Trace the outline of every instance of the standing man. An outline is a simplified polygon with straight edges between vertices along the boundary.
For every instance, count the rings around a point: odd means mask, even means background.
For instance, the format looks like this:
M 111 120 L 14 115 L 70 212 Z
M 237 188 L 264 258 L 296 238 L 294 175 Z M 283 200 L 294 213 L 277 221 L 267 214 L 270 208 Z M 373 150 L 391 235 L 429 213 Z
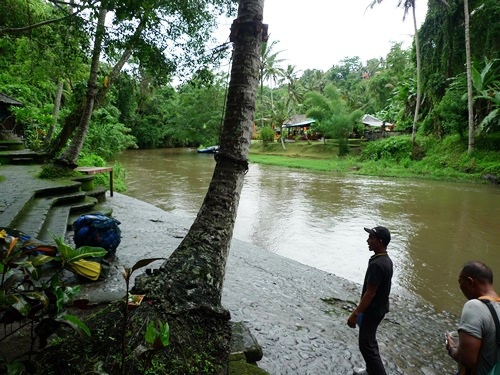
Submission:
M 387 312 L 389 311 L 389 297 L 393 272 L 393 264 L 387 253 L 387 247 L 391 239 L 390 233 L 388 229 L 382 226 L 378 226 L 371 229 L 363 228 L 369 235 L 367 241 L 369 250 L 374 252 L 374 255 L 370 257 L 364 281 L 361 298 L 359 304 L 349 317 L 347 323 L 349 327 L 355 328 L 358 321 L 359 326 L 359 348 L 366 364 L 366 369 L 355 369 L 353 374 L 362 375 L 387 375 L 380 356 L 376 336 L 377 328 Z
M 463 307 L 458 331 L 459 335 L 457 342 L 447 333 L 447 349 L 450 356 L 460 364 L 461 374 L 486 375 L 500 359 L 500 347 L 496 340 L 495 315 L 500 318 L 500 299 L 493 287 L 493 274 L 491 269 L 479 260 L 465 263 L 459 275 L 459 283 L 461 291 L 468 300 Z M 488 304 L 493 308 L 492 312 Z

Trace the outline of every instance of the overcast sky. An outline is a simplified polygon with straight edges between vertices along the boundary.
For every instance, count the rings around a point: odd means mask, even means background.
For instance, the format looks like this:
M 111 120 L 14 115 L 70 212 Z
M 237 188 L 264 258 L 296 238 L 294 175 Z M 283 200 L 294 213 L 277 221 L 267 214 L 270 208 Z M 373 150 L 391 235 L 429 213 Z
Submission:
M 405 47 L 410 47 L 413 35 L 413 22 L 411 13 L 403 20 L 404 10 L 396 7 L 398 0 L 385 0 L 371 9 L 366 9 L 371 0 L 265 0 L 264 11 L 264 22 L 269 25 L 270 41 L 279 40 L 274 51 L 284 51 L 278 56 L 286 60 L 283 65 L 295 65 L 299 70 L 318 69 L 325 71 L 344 58 L 359 56 L 364 63 L 371 58 L 386 57 L 392 42 L 402 42 Z M 420 0 L 416 2 L 417 26 L 423 23 L 427 9 L 427 0 Z M 228 33 L 232 20 L 228 20 L 221 25 L 218 38 L 221 43 L 227 40 Z

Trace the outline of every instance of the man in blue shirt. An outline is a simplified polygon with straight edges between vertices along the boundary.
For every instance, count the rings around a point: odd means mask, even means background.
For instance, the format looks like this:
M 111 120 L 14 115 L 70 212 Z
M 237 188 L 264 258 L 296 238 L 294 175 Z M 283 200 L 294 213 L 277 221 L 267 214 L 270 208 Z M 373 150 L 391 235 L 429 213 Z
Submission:
M 391 239 L 390 231 L 381 225 L 373 228 L 364 228 L 364 230 L 370 234 L 367 240 L 369 250 L 375 253 L 369 260 L 368 267 L 365 276 L 360 302 L 356 308 L 349 317 L 347 323 L 349 327 L 355 328 L 359 320 L 359 348 L 366 364 L 366 369 L 355 369 L 354 373 L 358 375 L 387 375 L 380 356 L 376 336 L 377 328 L 387 312 L 389 311 L 389 297 L 393 272 L 393 264 L 387 253 L 387 247 Z

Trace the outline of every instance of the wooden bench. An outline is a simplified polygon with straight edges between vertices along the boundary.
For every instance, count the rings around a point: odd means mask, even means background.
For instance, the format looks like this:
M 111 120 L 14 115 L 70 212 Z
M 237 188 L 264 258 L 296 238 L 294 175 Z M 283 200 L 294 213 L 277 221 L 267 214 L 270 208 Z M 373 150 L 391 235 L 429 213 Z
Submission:
M 113 197 L 113 168 L 111 167 L 78 167 L 74 170 L 84 173 L 88 175 L 93 175 L 101 173 L 105 173 L 109 172 L 110 180 L 110 196 Z

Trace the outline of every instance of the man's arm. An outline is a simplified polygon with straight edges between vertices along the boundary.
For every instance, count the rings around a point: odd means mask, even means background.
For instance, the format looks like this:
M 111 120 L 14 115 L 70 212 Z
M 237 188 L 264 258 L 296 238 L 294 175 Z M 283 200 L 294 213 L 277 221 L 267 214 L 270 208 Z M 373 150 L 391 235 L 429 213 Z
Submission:
M 357 307 L 351 314 L 348 319 L 347 323 L 350 328 L 355 328 L 356 324 L 359 314 L 364 312 L 371 303 L 373 299 L 376 294 L 378 287 L 378 285 L 372 284 L 367 284 L 367 288 L 360 301 Z
M 456 361 L 462 365 L 465 369 L 470 370 L 474 370 L 477 364 L 479 358 L 479 354 L 481 346 L 482 340 L 470 335 L 461 329 L 459 332 L 459 343 L 458 348 L 455 344 L 453 340 L 449 340 L 449 346 L 448 351 L 450 356 Z

